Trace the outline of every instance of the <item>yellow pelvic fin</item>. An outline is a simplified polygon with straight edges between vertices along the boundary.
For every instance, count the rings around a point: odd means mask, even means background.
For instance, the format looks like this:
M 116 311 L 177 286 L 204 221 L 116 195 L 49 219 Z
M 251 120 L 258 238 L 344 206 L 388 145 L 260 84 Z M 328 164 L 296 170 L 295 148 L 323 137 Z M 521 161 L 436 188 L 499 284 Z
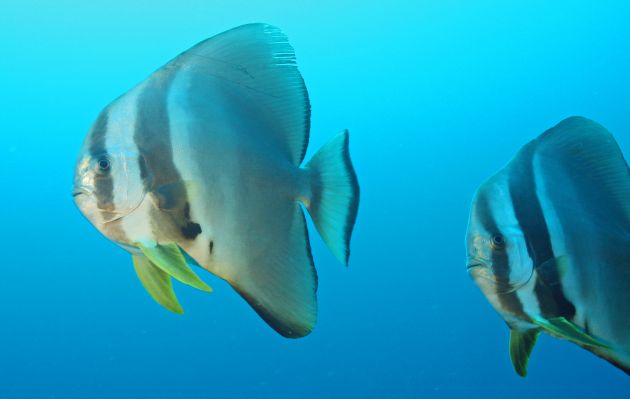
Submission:
M 545 319 L 541 317 L 534 318 L 534 322 L 551 334 L 568 340 L 577 344 L 582 345 L 606 349 L 610 349 L 609 346 L 600 340 L 590 335 L 577 325 L 563 317 L 556 317 L 548 319 Z
M 540 329 L 534 329 L 522 331 L 513 328 L 510 333 L 510 356 L 514 369 L 519 376 L 524 377 L 527 375 L 527 370 L 529 359 L 540 333 Z
M 170 276 L 165 272 L 151 263 L 149 259 L 142 255 L 133 255 L 132 258 L 136 272 L 141 282 L 145 288 L 153 298 L 154 300 L 167 309 L 175 313 L 183 314 L 183 309 L 177 299 L 173 290 Z
M 175 243 L 162 244 L 158 244 L 154 242 L 141 242 L 136 245 L 148 259 L 153 264 L 170 276 L 185 284 L 206 292 L 212 292 L 212 289 L 197 276 L 187 263 L 179 247 Z

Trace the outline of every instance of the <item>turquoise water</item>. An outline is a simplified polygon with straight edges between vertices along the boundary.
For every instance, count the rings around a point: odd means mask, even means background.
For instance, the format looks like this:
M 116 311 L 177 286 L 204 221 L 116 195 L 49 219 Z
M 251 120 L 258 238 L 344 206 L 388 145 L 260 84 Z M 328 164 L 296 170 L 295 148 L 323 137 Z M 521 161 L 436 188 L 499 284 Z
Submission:
M 465 269 L 464 237 L 470 200 L 478 184 L 505 164 L 522 145 L 569 115 L 582 115 L 598 121 L 614 133 L 627 158 L 630 150 L 630 6 L 627 2 L 545 1 L 368 1 L 270 2 L 144 1 L 128 2 L 42 1 L 3 1 L 0 5 L 0 131 L 2 273 L 0 296 L 3 312 L 0 334 L 0 398 L 234 398 L 345 397 L 350 398 L 511 397 L 627 397 L 630 385 L 625 374 L 576 346 L 544 335 L 535 349 L 526 380 L 513 373 L 507 350 L 508 330 L 470 280 Z M 285 340 L 268 327 L 228 285 L 204 272 L 203 277 L 216 291 L 210 296 L 178 284 L 175 288 L 187 314 L 174 316 L 154 303 L 136 278 L 129 255 L 102 237 L 77 211 L 70 196 L 74 163 L 86 132 L 101 108 L 174 56 L 202 39 L 241 24 L 260 21 L 278 25 L 289 36 L 310 93 L 313 112 L 309 158 L 331 135 L 347 127 L 351 134 L 351 151 L 363 192 L 348 270 L 338 264 L 311 227 L 312 248 L 319 274 L 319 322 L 313 334 L 301 340 Z

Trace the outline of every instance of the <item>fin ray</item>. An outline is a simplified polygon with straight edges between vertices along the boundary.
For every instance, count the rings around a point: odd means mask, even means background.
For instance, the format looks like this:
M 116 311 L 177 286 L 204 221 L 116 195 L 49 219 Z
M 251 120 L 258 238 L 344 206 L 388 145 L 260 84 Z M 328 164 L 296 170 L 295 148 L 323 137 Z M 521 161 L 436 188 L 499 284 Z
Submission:
M 349 135 L 347 130 L 334 137 L 319 150 L 308 163 L 305 168 L 309 173 L 311 181 L 311 197 L 306 206 L 319 233 L 330 250 L 340 262 L 347 265 L 350 253 L 350 241 L 353 228 L 356 221 L 360 197 L 360 191 L 356 175 L 349 154 Z
M 257 129 L 268 135 L 268 139 L 297 167 L 304 158 L 309 139 L 310 123 L 310 104 L 307 90 L 296 63 L 295 53 L 286 36 L 277 28 L 267 24 L 255 23 L 237 27 L 217 35 L 199 43 L 169 62 L 162 70 L 170 73 L 170 70 L 184 69 L 199 77 L 195 88 L 202 95 L 209 95 L 219 90 L 224 94 L 230 92 L 230 97 L 239 97 L 247 101 L 232 105 L 252 107 L 248 116 L 250 120 L 255 119 L 258 127 L 265 126 L 267 129 Z
M 316 292 L 317 288 L 317 276 L 311 254 L 307 228 L 302 209 L 297 203 L 289 200 L 275 202 L 272 208 L 267 208 L 266 213 L 270 219 L 260 220 L 249 226 L 249 231 L 245 234 L 252 238 L 238 252 L 231 254 L 230 269 L 216 272 L 223 278 L 237 291 L 272 328 L 285 337 L 290 338 L 298 338 L 309 334 L 315 325 L 317 314 Z
M 593 222 L 599 227 L 608 229 L 614 226 L 629 240 L 630 236 L 630 173 L 622 152 L 614 138 L 604 127 L 593 121 L 582 117 L 570 117 L 544 133 L 534 142 L 537 147 L 537 156 L 541 163 L 543 173 L 547 173 L 554 183 L 547 188 L 557 206 L 570 207 L 578 206 L 573 198 L 580 197 L 579 206 L 594 218 Z M 582 209 L 576 209 L 572 213 L 584 213 Z

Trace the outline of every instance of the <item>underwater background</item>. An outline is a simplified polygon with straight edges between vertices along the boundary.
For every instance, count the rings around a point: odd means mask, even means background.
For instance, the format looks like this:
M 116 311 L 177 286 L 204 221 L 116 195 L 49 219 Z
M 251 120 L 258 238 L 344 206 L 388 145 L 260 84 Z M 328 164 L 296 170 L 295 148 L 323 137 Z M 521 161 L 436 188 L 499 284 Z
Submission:
M 600 122 L 614 134 L 627 158 L 630 152 L 630 3 L 623 1 L 316 1 L 68 1 L 3 0 L 0 4 L 0 90 L 1 250 L 0 398 L 302 398 L 585 397 L 628 398 L 630 379 L 621 371 L 575 345 L 543 335 L 532 355 L 527 379 L 514 374 L 508 355 L 508 329 L 466 274 L 464 240 L 470 201 L 479 184 L 509 161 L 522 145 L 569 115 L 582 115 Z M 80 214 L 70 196 L 74 164 L 87 130 L 102 108 L 180 52 L 207 37 L 248 22 L 265 22 L 279 26 L 289 37 L 308 88 L 312 106 L 311 141 L 307 159 L 336 132 L 349 128 L 351 152 L 361 186 L 361 201 L 348 269 L 336 262 L 310 224 L 310 236 L 319 277 L 319 321 L 312 335 L 290 341 L 278 335 L 225 283 L 205 272 L 199 275 L 216 289 L 211 296 L 176 283 L 175 290 L 187 314 L 175 316 L 155 303 L 139 283 L 128 254 L 100 235 Z

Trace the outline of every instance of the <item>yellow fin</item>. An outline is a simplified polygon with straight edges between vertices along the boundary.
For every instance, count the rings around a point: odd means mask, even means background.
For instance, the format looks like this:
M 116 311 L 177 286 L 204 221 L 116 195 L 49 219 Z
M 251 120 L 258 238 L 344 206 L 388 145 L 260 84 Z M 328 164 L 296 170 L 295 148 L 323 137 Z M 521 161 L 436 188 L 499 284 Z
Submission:
M 172 277 L 185 284 L 206 292 L 212 292 L 212 289 L 197 276 L 187 263 L 179 247 L 175 243 L 162 244 L 158 244 L 154 242 L 142 242 L 137 244 L 138 247 L 151 263 Z
M 154 300 L 167 309 L 175 313 L 183 314 L 183 309 L 177 299 L 173 290 L 170 276 L 162 270 L 151 263 L 151 261 L 142 255 L 133 255 L 132 258 L 136 272 L 143 286 L 147 290 Z
M 534 318 L 534 322 L 548 332 L 558 337 L 566 339 L 577 344 L 600 348 L 607 349 L 611 348 L 605 343 L 596 338 L 591 336 L 578 326 L 563 317 L 556 317 L 548 319 L 548 320 L 541 317 Z
M 529 359 L 540 333 L 540 329 L 533 329 L 525 331 L 520 331 L 513 328 L 510 333 L 510 356 L 514 369 L 519 376 L 524 377 L 527 375 L 527 370 Z

